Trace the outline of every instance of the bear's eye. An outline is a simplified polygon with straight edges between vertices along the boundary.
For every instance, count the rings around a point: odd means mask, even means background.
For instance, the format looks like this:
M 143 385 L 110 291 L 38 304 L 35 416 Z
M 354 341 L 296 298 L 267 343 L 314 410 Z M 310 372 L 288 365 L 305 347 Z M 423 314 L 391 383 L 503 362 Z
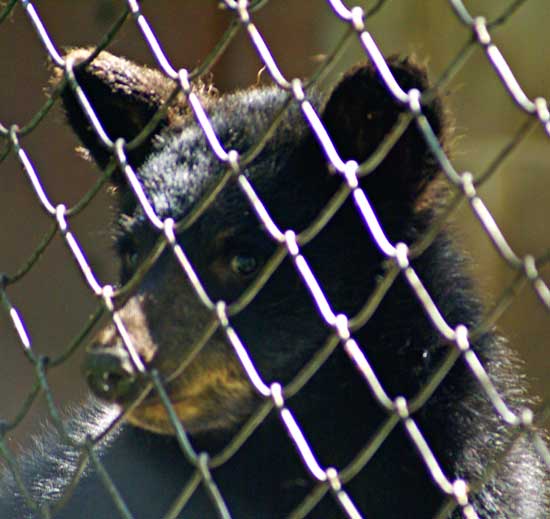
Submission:
M 139 254 L 135 251 L 131 250 L 123 254 L 122 261 L 124 269 L 128 272 L 132 272 L 135 271 L 139 263 Z
M 243 254 L 239 254 L 232 257 L 230 264 L 231 268 L 233 272 L 241 276 L 249 276 L 256 272 L 258 268 L 258 260 L 253 256 Z

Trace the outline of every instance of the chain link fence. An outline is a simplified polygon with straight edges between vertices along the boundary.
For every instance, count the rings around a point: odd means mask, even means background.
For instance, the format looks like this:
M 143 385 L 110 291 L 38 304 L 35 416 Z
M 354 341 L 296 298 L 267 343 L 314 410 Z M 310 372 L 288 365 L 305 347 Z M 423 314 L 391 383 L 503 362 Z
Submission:
M 442 518 L 459 506 L 466 517 L 476 517 L 465 486 L 448 478 L 415 421 L 414 412 L 422 407 L 460 356 L 466 362 L 498 414 L 515 434 L 528 437 L 550 472 L 550 447 L 539 431 L 550 415 L 550 401 L 546 398 L 540 408 L 514 412 L 501 397 L 469 343 L 492 328 L 515 301 L 520 291 L 530 291 L 537 298 L 548 332 L 549 286 L 543 275 L 550 258 L 550 248 L 541 234 L 542 250 L 535 253 L 516 249 L 507 239 L 479 191 L 533 132 L 543 134 L 547 172 L 550 131 L 550 115 L 546 99 L 528 95 L 495 39 L 497 31 L 511 23 L 528 2 L 516 0 L 501 6 L 498 15 L 485 18 L 459 0 L 449 0 L 446 7 L 461 27 L 464 43 L 428 91 L 404 91 L 393 77 L 370 26 L 388 10 L 399 9 L 399 2 L 375 1 L 358 7 L 338 0 L 327 0 L 332 22 L 342 30 L 342 36 L 304 81 L 285 75 L 256 21 L 262 10 L 276 1 L 225 0 L 219 4 L 231 18 L 224 35 L 195 69 L 178 68 L 164 49 L 146 5 L 127 0 L 125 8 L 95 47 L 94 56 L 111 45 L 121 32 L 134 23 L 158 67 L 182 91 L 214 154 L 228 168 L 216 190 L 234 178 L 272 240 L 279 245 L 279 250 L 244 294 L 233 304 L 211 300 L 175 237 L 177 232 L 189 227 L 209 205 L 212 197 L 205 197 L 183 221 L 162 220 L 155 214 L 125 154 L 161 120 L 159 113 L 133 142 L 111 141 L 77 83 L 70 61 L 65 60 L 49 27 L 59 21 L 49 21 L 37 2 L 10 0 L 0 10 L 0 32 L 17 10 L 26 15 L 17 22 L 28 24 L 40 41 L 45 56 L 66 75 L 64 80 L 77 95 L 92 126 L 112 158 L 101 179 L 75 203 L 56 202 L 43 182 L 28 139 L 40 128 L 59 99 L 60 87 L 25 121 L 0 121 L 0 164 L 21 167 L 34 195 L 33 203 L 40 206 L 50 227 L 17 268 L 1 276 L 0 293 L 6 322 L 12 326 L 1 335 L 15 334 L 32 371 L 30 389 L 11 418 L 3 421 L 0 454 L 17 477 L 29 506 L 46 518 L 51 513 L 34 502 L 19 475 L 18 462 L 8 439 L 32 411 L 36 397 L 44 394 L 48 413 L 62 441 L 70 443 L 49 378 L 81 350 L 95 325 L 105 313 L 110 316 L 131 356 L 139 360 L 125 325 L 115 309 L 115 299 L 129 293 L 140 283 L 140 276 L 121 289 L 104 282 L 86 258 L 94 253 L 81 245 L 85 239 L 74 228 L 80 214 L 87 211 L 116 167 L 123 170 L 152 227 L 156 228 L 160 237 L 151 258 L 167 247 L 172 250 L 202 304 L 211 312 L 212 321 L 206 336 L 222 329 L 257 393 L 263 397 L 263 405 L 223 451 L 216 453 L 196 452 L 179 422 L 173 418 L 173 425 L 186 458 L 197 467 L 196 477 L 183 488 L 177 507 L 179 511 L 199 484 L 205 485 L 218 517 L 231 516 L 216 482 L 216 468 L 229 460 L 269 412 L 277 413 L 313 481 L 319 483 L 294 511 L 292 517 L 304 517 L 326 493 L 331 493 L 346 517 L 362 517 L 345 485 L 368 461 L 361 454 L 340 470 L 323 466 L 286 402 L 303 387 L 336 347 L 344 348 L 389 416 L 369 445 L 375 450 L 401 423 L 435 483 L 449 498 L 436 517 Z M 193 80 L 207 75 L 238 35 L 245 35 L 273 83 L 290 94 L 289 103 L 297 104 L 337 174 L 342 177 L 342 188 L 323 213 L 324 217 L 299 234 L 278 227 L 242 172 L 267 142 L 261 135 L 255 147 L 241 155 L 221 144 L 193 87 Z M 278 383 L 266 384 L 231 323 L 234 315 L 250 304 L 285 256 L 290 257 L 331 333 L 320 353 L 284 388 Z M 511 281 L 500 288 L 494 302 L 476 329 L 449 326 L 409 262 L 425 250 L 460 206 L 466 205 L 513 276 Z M 423 105 L 446 88 L 480 50 L 499 84 L 524 116 L 518 130 L 510 130 L 487 166 L 479 171 L 460 171 L 446 155 L 423 112 Z M 352 334 L 367 321 L 399 274 L 411 285 L 437 332 L 451 344 L 446 359 L 421 391 L 410 399 L 389 396 Z M 373 170 L 410 124 L 417 124 L 440 165 L 453 194 L 443 212 L 420 241 L 410 246 L 389 241 L 357 179 Z M 357 45 L 379 71 L 390 94 L 408 109 L 375 153 L 362 164 L 342 161 L 307 94 L 311 87 L 330 78 L 349 45 Z M 389 268 L 362 310 L 355 316 L 335 314 L 302 250 L 348 197 L 352 197 L 368 231 L 387 258 Z M 62 352 L 49 358 L 36 351 L 29 318 L 12 303 L 12 292 L 38 269 L 39 261 L 60 235 L 89 292 L 97 300 L 95 310 Z M 67 495 L 73 492 L 82 470 L 89 462 L 99 471 L 121 517 L 133 516 L 93 448 L 124 420 L 128 410 L 109 429 L 80 446 L 82 454 L 76 480 L 65 490 Z M 171 417 L 176 416 L 159 375 L 143 368 L 152 389 L 158 393 Z M 482 480 L 468 482 L 471 491 L 481 487 L 497 467 L 488 466 Z M 146 260 L 141 277 L 154 260 Z M 111 8 L 111 2 L 103 2 L 104 9 Z M 549 9 L 540 2 L 538 9 Z

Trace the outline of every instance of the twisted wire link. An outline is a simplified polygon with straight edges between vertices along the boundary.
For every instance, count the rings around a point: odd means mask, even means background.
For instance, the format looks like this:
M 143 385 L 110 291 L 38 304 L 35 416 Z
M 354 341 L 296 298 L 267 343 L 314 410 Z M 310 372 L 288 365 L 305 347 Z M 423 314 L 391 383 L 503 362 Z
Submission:
M 472 16 L 461 0 L 448 0 L 460 21 L 465 25 L 470 28 L 474 37 L 478 43 L 484 50 L 489 61 L 497 73 L 503 84 L 512 98 L 521 109 L 537 118 L 540 122 L 546 134 L 550 137 L 550 113 L 547 100 L 543 97 L 529 98 L 522 88 L 498 47 L 493 43 L 487 21 L 483 16 Z
M 501 418 L 521 434 L 529 434 L 536 449 L 550 469 L 548 446 L 532 426 L 534 413 L 529 409 L 515 414 L 500 396 L 470 344 L 509 305 L 519 285 L 528 280 L 546 308 L 550 309 L 550 290 L 539 273 L 540 266 L 548 261 L 549 253 L 537 260 L 531 255 L 518 256 L 507 242 L 476 190 L 477 183 L 471 172 L 457 173 L 438 142 L 421 108 L 433 92 L 404 91 L 394 78 L 373 37 L 365 28 L 365 21 L 385 3 L 379 0 L 367 13 L 360 7 L 347 8 L 341 0 L 328 0 L 334 12 L 355 33 L 391 93 L 407 110 L 381 145 L 363 164 L 342 160 L 307 95 L 307 89 L 325 73 L 350 37 L 346 37 L 309 83 L 284 77 L 251 15 L 267 1 L 225 0 L 222 5 L 235 13 L 235 21 L 204 64 L 193 72 L 173 68 L 136 0 L 127 0 L 127 9 L 90 57 L 89 61 L 109 44 L 129 14 L 134 20 L 162 71 L 174 81 L 174 93 L 133 142 L 111 141 L 76 80 L 71 60 L 60 57 L 31 1 L 20 1 L 52 62 L 64 71 L 65 81 L 25 128 L 0 126 L 0 133 L 8 142 L 0 160 L 14 151 L 53 226 L 33 255 L 38 257 L 59 230 L 90 289 L 103 305 L 58 363 L 63 361 L 84 338 L 106 308 L 136 369 L 149 379 L 149 385 L 140 396 L 109 429 L 115 428 L 153 387 L 166 408 L 183 453 L 197 469 L 165 516 L 176 517 L 202 481 L 219 517 L 231 517 L 211 471 L 231 458 L 273 408 L 317 487 L 290 513 L 292 518 L 304 517 L 329 490 L 348 518 L 363 517 L 344 487 L 368 462 L 396 425 L 402 424 L 436 484 L 449 498 L 444 514 L 459 505 L 465 518 L 478 517 L 468 498 L 471 482 L 448 479 L 412 416 L 427 401 L 459 357 L 463 357 Z M 448 212 L 455 210 L 461 200 L 467 201 L 504 261 L 518 272 L 517 282 L 510 286 L 476 331 L 461 325 L 450 328 L 408 260 L 427 248 L 441 227 L 437 221 L 418 244 L 390 243 L 364 191 L 360 187 L 359 178 L 376 168 L 412 121 L 416 123 L 450 183 L 456 187 L 458 193 Z M 207 70 L 222 53 L 239 26 L 243 27 L 276 85 L 289 93 L 289 103 L 297 103 L 334 170 L 343 178 L 342 186 L 312 225 L 297 236 L 292 229 L 280 229 L 255 192 L 253 184 L 240 172 L 259 152 L 284 116 L 283 110 L 255 148 L 241 156 L 234 150 L 224 149 L 190 81 Z M 157 217 L 132 167 L 127 163 L 126 152 L 139 144 L 149 134 L 179 91 L 183 93 L 214 154 L 228 169 L 218 185 L 198 205 L 199 209 L 183 223 Z M 284 389 L 278 382 L 266 385 L 229 319 L 250 304 L 269 278 L 287 255 L 292 260 L 330 333 L 324 346 Z M 175 235 L 177 231 L 192 224 L 233 176 L 271 238 L 280 246 L 248 290 L 234 304 L 211 300 Z M 114 305 L 114 298 L 127 296 L 166 247 L 170 247 L 200 301 L 212 314 L 212 321 L 179 367 L 163 381 L 155 371 L 148 374 Z M 285 400 L 300 390 L 339 344 L 348 354 L 382 408 L 390 412 L 388 418 L 357 456 L 345 468 L 322 467 Z M 179 376 L 218 328 L 224 332 L 250 381 L 264 402 L 223 451 L 213 456 L 205 452 L 195 452 L 171 404 L 163 383 Z M 389 397 L 352 332 L 366 323 L 399 273 L 407 280 L 440 336 L 454 346 L 419 393 L 408 400 L 403 396 Z M 77 206 L 67 209 L 64 204 L 53 204 L 46 194 L 30 159 L 18 139 L 41 122 L 67 81 L 96 134 L 113 158 L 103 177 Z M 66 219 L 84 208 L 117 166 L 124 174 L 151 224 L 160 234 L 157 245 L 127 286 L 115 291 L 110 285 L 103 285 L 98 281 Z M 316 236 L 347 198 L 351 197 L 368 232 L 388 260 L 385 275 L 356 317 L 335 313 L 300 248 Z M 528 99 L 496 46 L 492 42 L 489 29 L 508 18 L 521 2 L 513 2 L 494 23 L 470 15 L 460 1 L 449 0 L 459 19 L 470 28 L 478 44 L 482 46 L 508 92 L 522 109 L 537 119 L 550 136 L 550 115 L 544 98 Z M 37 392 L 44 391 L 55 425 L 64 441 L 71 442 L 60 418 L 46 380 L 47 360 L 35 357 L 23 321 L 9 300 L 5 289 L 31 269 L 37 259 L 32 257 L 16 276 L 1 278 L 0 295 L 27 357 L 36 367 L 37 381 L 21 413 L 26 413 Z M 65 497 L 70 496 L 89 458 L 95 466 L 122 518 L 132 516 L 93 448 L 110 432 L 79 446 L 83 455 Z M 38 509 L 21 479 L 15 459 L 0 436 L 0 453 L 12 468 L 26 502 L 34 511 Z M 17 3 L 11 0 L 0 14 L 0 23 Z M 455 71 L 465 60 L 458 58 L 451 68 Z M 46 507 L 39 510 L 43 517 L 51 517 Z M 439 83 L 443 84 L 453 72 L 446 72 Z

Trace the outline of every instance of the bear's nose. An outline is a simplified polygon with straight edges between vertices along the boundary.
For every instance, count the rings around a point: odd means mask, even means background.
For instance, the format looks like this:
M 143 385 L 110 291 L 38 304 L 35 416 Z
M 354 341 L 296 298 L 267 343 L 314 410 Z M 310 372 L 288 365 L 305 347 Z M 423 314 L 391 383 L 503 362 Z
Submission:
M 129 397 L 136 378 L 136 372 L 128 354 L 122 345 L 109 346 L 99 345 L 100 346 L 93 345 L 88 351 L 84 360 L 83 369 L 84 375 L 90 388 L 95 395 L 99 398 L 109 402 L 116 402 L 121 403 Z

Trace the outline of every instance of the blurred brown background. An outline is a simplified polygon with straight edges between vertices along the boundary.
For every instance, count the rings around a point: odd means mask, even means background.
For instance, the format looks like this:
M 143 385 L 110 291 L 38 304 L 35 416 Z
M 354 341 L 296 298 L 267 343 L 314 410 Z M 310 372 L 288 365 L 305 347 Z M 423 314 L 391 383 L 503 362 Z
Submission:
M 63 350 L 97 305 L 63 242 L 58 236 L 26 278 L 8 289 L 9 298 L 21 313 L 36 353 L 53 355 Z M 540 255 L 550 247 L 548 235 L 550 195 L 550 139 L 539 126 L 480 191 L 483 198 L 517 255 Z M 446 96 L 457 120 L 453 159 L 456 169 L 481 173 L 525 121 L 526 115 L 515 105 L 479 47 L 447 88 Z M 446 2 L 428 2 L 421 0 L 389 0 L 367 23 L 384 54 L 415 54 L 429 63 L 433 78 L 438 77 L 471 36 Z M 253 17 L 286 78 L 307 77 L 316 67 L 321 56 L 328 54 L 347 28 L 333 13 L 327 3 L 317 0 L 273 0 Z M 49 75 L 47 55 L 22 8 L 18 5 L 0 27 L 0 122 L 5 126 L 26 124 L 43 104 Z M 175 67 L 193 68 L 203 60 L 232 20 L 231 14 L 218 8 L 216 1 L 195 0 L 143 2 L 143 11 Z M 54 108 L 37 128 L 21 140 L 52 202 L 73 205 L 93 185 L 98 171 L 74 154 L 75 138 L 63 124 L 60 111 Z M 12 154 L 0 164 L 0 272 L 14 273 L 28 258 L 51 225 L 20 166 Z M 524 5 L 492 35 L 528 96 L 550 97 L 550 69 L 548 57 L 549 0 L 532 0 Z M 530 287 L 524 288 L 497 324 L 523 357 L 535 393 L 550 401 L 550 318 Z M 98 43 L 124 7 L 123 1 L 91 0 L 44 0 L 34 3 L 57 49 Z M 470 255 L 481 292 L 489 304 L 497 298 L 514 277 L 466 205 L 454 218 L 459 236 Z M 12 419 L 31 386 L 34 376 L 5 311 L 0 311 L 0 419 Z M 109 199 L 101 193 L 84 212 L 69 222 L 101 283 L 115 282 L 117 269 L 106 230 L 109 219 Z M 213 79 L 221 92 L 256 83 L 262 64 L 243 31 L 233 41 L 212 72 Z M 48 373 L 57 403 L 78 401 L 86 391 L 79 375 L 78 354 L 69 363 Z M 155 62 L 131 17 L 109 47 L 111 51 L 152 66 Z M 498 0 L 467 1 L 471 13 L 494 19 L 509 2 Z M 365 55 L 355 38 L 328 81 Z M 44 414 L 43 404 L 38 403 L 19 429 L 16 437 L 23 440 Z M 550 284 L 550 267 L 542 270 L 546 282 Z M 375 2 L 362 2 L 367 8 Z

